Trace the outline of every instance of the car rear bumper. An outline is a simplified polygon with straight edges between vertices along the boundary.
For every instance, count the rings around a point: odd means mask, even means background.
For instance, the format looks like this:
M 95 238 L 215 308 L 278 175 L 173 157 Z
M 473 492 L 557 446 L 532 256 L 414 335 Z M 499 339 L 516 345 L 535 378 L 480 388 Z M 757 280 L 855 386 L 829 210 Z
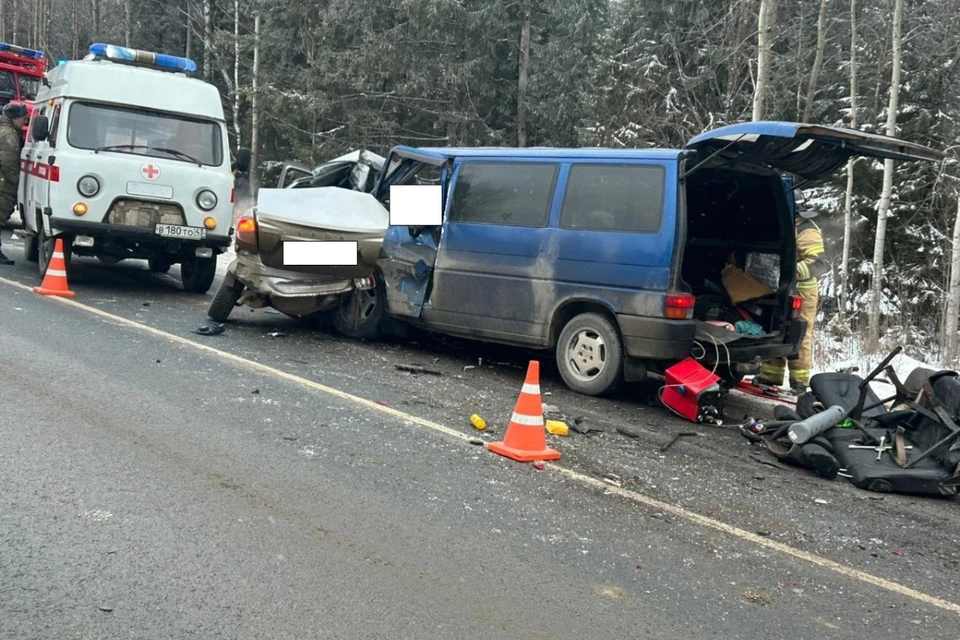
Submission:
M 312 275 L 290 270 L 273 268 L 264 265 L 257 255 L 238 251 L 236 260 L 229 266 L 229 271 L 248 288 L 256 293 L 281 298 L 297 298 L 336 295 L 350 291 L 353 287 L 353 282 L 349 279 Z
M 154 229 L 125 225 L 50 217 L 50 227 L 58 233 L 67 232 L 72 234 L 89 236 L 98 239 L 105 239 L 129 241 L 145 244 L 164 246 L 176 244 L 186 247 L 209 247 L 223 249 L 230 246 L 232 239 L 229 235 L 215 234 L 208 233 L 205 240 L 184 240 L 163 237 L 156 234 Z
M 627 357 L 639 359 L 678 361 L 696 353 L 700 357 L 700 349 L 694 344 L 699 320 L 673 320 L 625 315 L 617 315 Z M 716 350 L 706 344 L 706 354 L 701 358 L 706 362 L 741 364 L 751 363 L 773 358 L 786 358 L 795 354 L 806 330 L 806 321 L 800 319 L 790 321 L 785 339 L 777 342 L 744 339 L 725 345 L 718 345 Z

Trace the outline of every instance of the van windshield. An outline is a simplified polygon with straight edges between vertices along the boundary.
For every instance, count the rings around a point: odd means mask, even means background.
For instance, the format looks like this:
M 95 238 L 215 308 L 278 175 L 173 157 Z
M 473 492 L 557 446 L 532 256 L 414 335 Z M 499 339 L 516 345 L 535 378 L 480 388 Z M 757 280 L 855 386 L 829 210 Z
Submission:
M 67 127 L 67 142 L 74 148 L 106 151 L 163 158 L 212 166 L 220 166 L 223 162 L 221 129 L 218 123 L 140 109 L 81 103 L 71 104 Z

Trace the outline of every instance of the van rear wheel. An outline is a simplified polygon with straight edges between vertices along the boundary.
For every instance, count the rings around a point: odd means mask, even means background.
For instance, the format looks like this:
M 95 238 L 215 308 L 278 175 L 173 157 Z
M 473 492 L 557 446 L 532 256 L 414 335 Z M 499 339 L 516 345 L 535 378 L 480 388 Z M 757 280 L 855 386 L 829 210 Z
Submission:
M 622 342 L 618 330 L 610 320 L 598 313 L 585 313 L 574 317 L 564 327 L 557 342 L 556 355 L 559 372 L 566 385 L 572 390 L 582 394 L 594 396 L 610 394 L 619 388 L 623 381 L 623 355 Z

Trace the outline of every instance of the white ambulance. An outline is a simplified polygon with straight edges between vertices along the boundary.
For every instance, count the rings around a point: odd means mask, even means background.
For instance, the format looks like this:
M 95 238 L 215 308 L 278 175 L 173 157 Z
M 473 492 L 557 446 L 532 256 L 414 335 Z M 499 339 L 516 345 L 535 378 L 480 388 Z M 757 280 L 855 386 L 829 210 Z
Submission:
M 146 259 L 151 270 L 162 274 L 178 263 L 185 291 L 207 293 L 215 276 L 217 256 L 231 245 L 234 182 L 227 131 L 220 93 L 214 86 L 187 75 L 197 69 L 192 60 L 96 43 L 84 59 L 61 64 L 45 74 L 21 158 L 19 208 L 25 224 L 27 258 L 37 263 L 44 274 L 57 238 L 62 238 L 68 265 L 70 255 L 94 256 L 110 264 L 126 259 Z M 238 153 L 237 168 L 245 172 L 249 151 Z

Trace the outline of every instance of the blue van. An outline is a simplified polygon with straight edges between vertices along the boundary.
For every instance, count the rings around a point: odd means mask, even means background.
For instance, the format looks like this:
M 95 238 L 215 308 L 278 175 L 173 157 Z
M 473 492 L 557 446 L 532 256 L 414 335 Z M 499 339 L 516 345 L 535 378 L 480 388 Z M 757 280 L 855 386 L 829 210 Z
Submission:
M 589 395 L 607 394 L 626 381 L 638 381 L 692 355 L 731 381 L 757 370 L 762 359 L 794 355 L 805 328 L 793 290 L 796 282 L 795 238 L 791 188 L 784 185 L 784 172 L 799 179 L 793 188 L 830 176 L 852 156 L 936 161 L 942 153 L 901 140 L 839 128 L 780 122 L 755 122 L 728 126 L 697 136 L 683 149 L 429 148 L 396 147 L 390 151 L 373 194 L 388 206 L 391 185 L 429 183 L 442 185 L 443 225 L 436 227 L 389 227 L 382 244 L 375 289 L 357 294 L 371 297 L 371 304 L 356 304 L 355 338 L 376 335 L 386 318 L 412 323 L 431 332 L 490 342 L 554 350 L 561 377 L 572 390 Z M 730 262 L 771 292 L 734 306 L 721 274 Z

